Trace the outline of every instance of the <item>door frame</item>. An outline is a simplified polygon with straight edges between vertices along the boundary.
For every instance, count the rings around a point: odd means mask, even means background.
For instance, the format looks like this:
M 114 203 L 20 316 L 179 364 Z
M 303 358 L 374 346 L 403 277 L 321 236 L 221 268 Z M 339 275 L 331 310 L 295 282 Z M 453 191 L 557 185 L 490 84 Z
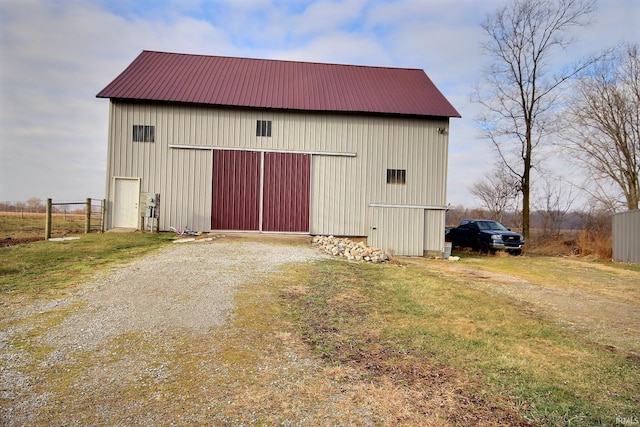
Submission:
M 140 206 L 140 198 L 141 178 L 137 177 L 124 177 L 119 176 L 113 177 L 112 196 L 112 201 L 111 218 L 111 224 L 112 228 L 133 228 L 138 229 L 140 224 L 139 222 Z M 117 181 L 136 181 L 136 192 L 137 196 L 135 206 L 134 208 L 136 221 L 134 227 L 115 226 L 115 218 L 117 198 L 116 190 L 117 188 Z

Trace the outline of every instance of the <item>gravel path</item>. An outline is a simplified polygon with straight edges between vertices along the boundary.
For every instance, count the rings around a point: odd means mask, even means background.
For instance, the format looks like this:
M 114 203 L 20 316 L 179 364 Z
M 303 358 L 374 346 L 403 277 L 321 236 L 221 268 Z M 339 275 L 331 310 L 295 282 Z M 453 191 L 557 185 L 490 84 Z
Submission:
M 79 292 L 57 300 L 27 304 L 9 318 L 1 316 L 3 326 L 0 332 L 0 425 L 43 425 L 49 422 L 45 412 L 62 403 L 72 406 L 71 402 L 57 402 L 54 390 L 69 386 L 61 383 L 78 381 L 79 376 L 71 372 L 67 377 L 62 374 L 84 359 L 107 358 L 119 351 L 114 348 L 132 334 L 161 342 L 175 340 L 181 335 L 200 336 L 228 321 L 234 307 L 234 296 L 240 285 L 255 282 L 278 270 L 283 264 L 303 262 L 323 257 L 311 247 L 221 238 L 215 241 L 174 244 L 154 254 L 137 260 L 108 274 L 104 274 L 81 286 Z M 162 377 L 162 366 L 154 365 L 143 357 L 132 357 L 92 368 L 94 372 L 82 372 L 82 380 L 88 394 L 92 388 L 100 387 L 146 370 Z M 149 350 L 158 354 L 161 350 Z
M 112 337 L 132 331 L 142 331 L 151 332 L 172 329 L 184 329 L 192 332 L 206 333 L 209 328 L 222 325 L 233 306 L 233 295 L 238 285 L 256 280 L 268 273 L 274 273 L 283 263 L 302 262 L 319 256 L 312 249 L 290 246 L 243 242 L 229 243 L 219 241 L 213 244 L 194 242 L 174 245 L 161 252 L 136 261 L 126 267 L 88 286 L 87 290 L 79 297 L 88 305 L 82 312 L 67 319 L 59 330 L 48 335 L 49 344 L 58 343 L 70 346 L 92 347 Z

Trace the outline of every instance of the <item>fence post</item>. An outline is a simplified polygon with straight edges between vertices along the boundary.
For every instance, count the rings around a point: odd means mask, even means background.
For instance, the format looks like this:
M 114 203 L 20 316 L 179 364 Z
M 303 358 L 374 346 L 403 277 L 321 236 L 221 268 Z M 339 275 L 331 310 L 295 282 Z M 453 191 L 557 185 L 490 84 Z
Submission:
M 45 234 L 45 240 L 49 240 L 51 237 L 52 214 L 52 200 L 51 198 L 47 198 L 46 205 L 46 213 Z
M 90 233 L 91 223 L 91 198 L 87 198 L 86 200 L 85 211 L 85 234 L 89 234 Z
M 101 220 L 100 218 L 101 223 L 100 228 L 101 226 L 101 232 L 104 233 L 105 231 L 105 217 L 106 205 L 106 201 L 107 200 L 103 199 L 101 201 L 101 211 L 100 216 L 101 214 Z

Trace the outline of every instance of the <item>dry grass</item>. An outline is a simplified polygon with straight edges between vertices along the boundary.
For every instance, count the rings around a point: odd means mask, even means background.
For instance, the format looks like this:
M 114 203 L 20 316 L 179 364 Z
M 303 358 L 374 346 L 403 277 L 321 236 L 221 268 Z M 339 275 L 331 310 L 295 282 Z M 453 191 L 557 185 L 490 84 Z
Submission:
M 515 408 L 516 404 L 503 396 L 486 395 L 484 381 L 474 376 L 470 376 L 433 356 L 428 349 L 412 344 L 389 330 L 397 328 L 407 332 L 415 326 L 409 317 L 422 311 L 415 301 L 402 295 L 391 295 L 391 299 L 398 298 L 401 312 L 399 316 L 388 295 L 381 295 L 369 281 L 372 273 L 382 278 L 396 275 L 386 269 L 404 269 L 396 263 L 384 267 L 364 266 L 336 262 L 319 265 L 305 280 L 309 285 L 303 293 L 299 287 L 285 290 L 284 296 L 299 310 L 296 322 L 304 339 L 329 366 L 350 372 L 348 389 L 370 396 L 363 408 L 369 408 L 380 417 L 376 421 L 384 425 L 517 425 L 527 424 Z M 341 419 L 340 424 L 352 424 L 353 419 Z
M 296 299 L 300 315 L 297 321 L 306 340 L 329 364 L 357 369 L 367 378 L 377 378 L 407 387 L 414 395 L 403 403 L 414 416 L 409 421 L 417 425 L 425 421 L 427 414 L 454 424 L 467 425 L 491 424 L 516 425 L 531 419 L 535 425 L 593 425 L 612 424 L 616 414 L 632 414 L 638 403 L 637 392 L 640 388 L 637 356 L 630 341 L 620 348 L 598 344 L 581 329 L 565 328 L 525 303 L 508 295 L 490 292 L 497 276 L 480 272 L 480 276 L 470 278 L 463 274 L 443 275 L 436 266 L 451 263 L 415 259 L 422 268 L 400 262 L 379 266 L 349 264 L 322 266 L 315 272 L 305 293 Z M 526 262 L 526 257 L 478 257 L 477 262 L 511 263 L 512 268 Z M 593 276 L 594 272 L 579 265 L 567 274 L 577 275 L 576 281 Z M 617 276 L 616 271 L 599 272 L 600 280 Z M 467 283 L 469 279 L 486 281 L 486 288 Z M 636 273 L 631 280 L 637 285 L 640 279 Z M 638 307 L 631 299 L 626 301 L 633 307 Z
M 498 256 L 465 258 L 457 264 L 423 259 L 397 259 L 391 263 L 375 265 L 329 260 L 310 265 L 290 265 L 285 271 L 242 286 L 236 297 L 236 308 L 228 323 L 203 335 L 181 330 L 158 334 L 144 330 L 123 334 L 92 349 L 77 348 L 64 356 L 39 342 L 48 331 L 80 307 L 68 306 L 39 311 L 21 321 L 0 323 L 2 329 L 21 329 L 10 344 L 32 358 L 27 367 L 35 380 L 34 394 L 51 397 L 37 411 L 47 416 L 30 424 L 53 425 L 79 424 L 96 425 L 172 424 L 177 425 L 435 425 L 527 425 L 591 425 L 613 424 L 616 416 L 636 416 L 640 386 L 638 361 L 619 351 L 595 343 L 579 331 L 567 331 L 525 303 L 489 291 L 493 287 L 506 285 L 505 274 L 514 285 L 537 281 L 542 286 L 585 291 L 638 306 L 638 272 L 609 266 L 559 258 Z M 139 239 L 147 235 L 118 236 L 106 254 L 123 250 L 126 238 Z M 475 273 L 445 271 L 439 267 L 461 264 Z M 279 244 L 305 244 L 302 238 L 277 239 Z M 8 249 L 25 254 L 28 246 Z M 246 235 L 233 235 L 229 239 L 251 239 Z M 53 265 L 56 253 L 47 255 Z M 56 246 L 63 254 L 69 247 Z
M 0 246 L 11 246 L 20 243 L 42 240 L 44 241 L 46 217 L 44 213 L 0 212 Z M 52 237 L 61 237 L 69 235 L 84 233 L 85 227 L 85 214 L 57 213 L 52 213 Z M 91 221 L 91 231 L 97 231 L 100 227 L 101 216 L 97 214 L 92 214 Z
M 589 259 L 611 260 L 612 256 L 612 236 L 610 231 L 595 230 L 563 231 L 560 235 L 554 236 L 545 236 L 540 234 L 533 230 L 532 236 L 528 241 L 525 250 L 526 253 L 533 255 L 579 256 Z

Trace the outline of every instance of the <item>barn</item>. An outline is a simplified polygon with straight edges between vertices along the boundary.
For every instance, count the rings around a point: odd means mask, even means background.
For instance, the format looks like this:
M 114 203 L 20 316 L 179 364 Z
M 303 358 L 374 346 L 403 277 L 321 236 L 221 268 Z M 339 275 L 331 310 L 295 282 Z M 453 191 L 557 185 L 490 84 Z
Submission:
M 147 228 L 155 223 L 161 231 L 176 227 L 202 231 L 235 231 L 367 237 L 368 244 L 402 255 L 419 256 L 442 252 L 445 215 L 449 120 L 460 115 L 422 70 L 243 58 L 144 51 L 96 97 L 109 99 L 109 113 L 105 228 Z

